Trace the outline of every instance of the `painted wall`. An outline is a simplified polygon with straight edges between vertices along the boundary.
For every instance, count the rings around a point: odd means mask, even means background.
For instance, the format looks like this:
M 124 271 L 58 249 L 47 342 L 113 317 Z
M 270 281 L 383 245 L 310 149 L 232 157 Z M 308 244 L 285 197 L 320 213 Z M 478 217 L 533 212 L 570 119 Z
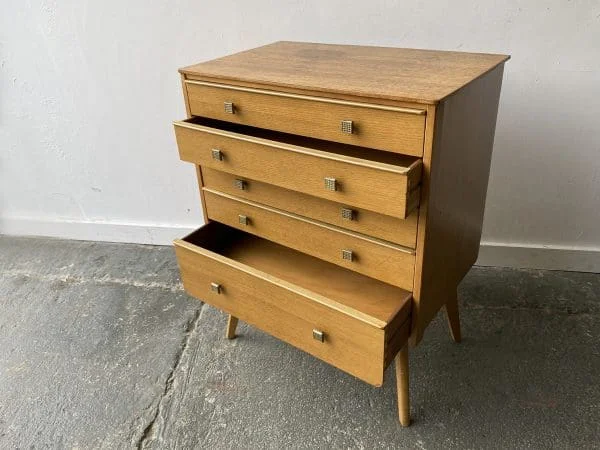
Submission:
M 37 1 L 3 4 L 0 23 L 0 233 L 35 234 L 93 239 L 164 243 L 202 222 L 193 167 L 178 161 L 171 121 L 185 115 L 176 68 L 281 39 L 508 53 L 513 54 L 505 72 L 484 228 L 484 242 L 509 246 L 598 250 L 600 243 L 600 1 L 574 0 L 478 2 L 382 1 L 172 1 Z

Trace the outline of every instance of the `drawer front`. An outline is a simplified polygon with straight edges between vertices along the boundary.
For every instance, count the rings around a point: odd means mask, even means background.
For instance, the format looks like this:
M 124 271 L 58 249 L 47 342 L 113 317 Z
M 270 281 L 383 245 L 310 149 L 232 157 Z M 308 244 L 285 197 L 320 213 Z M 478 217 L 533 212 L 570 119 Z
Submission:
M 383 382 L 386 347 L 385 330 L 376 328 L 311 300 L 305 296 L 271 282 L 265 277 L 258 277 L 247 271 L 238 269 L 226 258 L 217 258 L 210 252 L 203 252 L 201 248 L 191 249 L 176 243 L 176 253 L 185 290 L 193 296 L 228 313 L 373 385 L 380 386 Z M 313 329 L 324 333 L 323 343 L 313 338 Z M 211 282 L 220 285 L 219 293 L 212 289 Z
M 364 209 L 357 208 L 349 205 L 335 202 L 242 177 L 208 168 L 202 167 L 202 182 L 207 188 L 218 191 L 294 213 L 303 216 L 398 244 L 415 249 L 417 220 L 418 213 L 415 211 L 403 220 Z
M 264 238 L 390 284 L 411 291 L 413 286 L 414 265 L 415 259 L 414 252 L 395 245 L 364 236 L 291 214 L 204 188 L 205 205 L 209 219 L 213 220 Z
M 289 94 L 186 80 L 187 97 L 191 114 L 285 132 L 409 155 L 422 156 L 423 152 L 425 121 L 425 111 L 421 109 L 398 108 Z
M 331 158 L 316 156 L 325 152 L 309 153 L 270 146 L 255 140 L 244 139 L 229 133 L 183 122 L 179 122 L 174 125 L 181 159 L 199 165 L 276 185 L 288 189 L 403 219 L 417 207 L 420 194 L 418 188 L 421 172 L 420 162 L 408 168 L 402 168 L 398 171 L 380 169 L 376 163 L 369 167 L 370 160 L 363 165 L 344 161 L 336 156 Z

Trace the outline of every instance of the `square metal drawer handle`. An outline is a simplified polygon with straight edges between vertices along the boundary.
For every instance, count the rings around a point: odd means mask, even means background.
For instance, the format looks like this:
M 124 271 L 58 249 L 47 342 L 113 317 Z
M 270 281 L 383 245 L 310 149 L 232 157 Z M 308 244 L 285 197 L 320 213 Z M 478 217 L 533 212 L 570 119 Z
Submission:
M 317 329 L 313 329 L 312 334 L 314 339 L 321 342 L 324 342 L 325 339 L 325 335 L 323 331 Z
M 355 220 L 356 216 L 356 214 L 354 210 L 349 208 L 341 208 L 341 215 L 342 219 L 351 221 Z
M 239 179 L 235 179 L 234 182 L 234 187 L 240 190 L 246 190 L 247 188 L 247 183 L 245 180 Z
M 239 215 L 238 217 L 239 219 L 239 223 L 245 225 L 249 225 L 249 218 L 247 216 L 243 215 Z
M 337 191 L 338 189 L 338 184 L 336 178 L 326 177 L 324 179 L 324 184 L 326 189 L 332 191 Z
M 214 149 L 214 147 L 211 151 L 212 155 L 212 157 L 214 160 L 223 161 L 224 157 L 224 155 L 222 151 L 218 149 Z
M 342 252 L 342 259 L 344 260 L 353 261 L 354 258 L 353 251 L 347 249 L 343 249 Z
M 341 123 L 341 131 L 346 134 L 352 134 L 354 130 L 353 129 L 353 121 L 351 120 L 342 120 Z
M 211 291 L 216 293 L 217 294 L 221 294 L 222 290 L 222 286 L 220 284 L 213 282 L 211 282 Z
M 236 113 L 235 112 L 235 107 L 233 103 L 234 102 L 224 102 L 224 109 L 225 113 L 232 114 Z

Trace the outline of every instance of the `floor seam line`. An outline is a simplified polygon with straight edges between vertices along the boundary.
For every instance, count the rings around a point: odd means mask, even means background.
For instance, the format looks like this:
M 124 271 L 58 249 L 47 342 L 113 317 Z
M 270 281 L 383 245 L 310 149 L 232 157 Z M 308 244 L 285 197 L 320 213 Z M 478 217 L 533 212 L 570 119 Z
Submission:
M 13 279 L 23 277 L 40 281 L 53 282 L 62 282 L 72 284 L 87 284 L 129 286 L 145 289 L 159 289 L 174 292 L 183 292 L 183 287 L 182 283 L 172 284 L 155 281 L 150 281 L 146 282 L 123 278 L 114 278 L 107 275 L 97 278 L 90 278 L 75 276 L 68 274 L 61 275 L 57 274 L 49 274 L 47 275 L 22 271 L 6 271 L 0 273 L 0 277 L 11 278 Z

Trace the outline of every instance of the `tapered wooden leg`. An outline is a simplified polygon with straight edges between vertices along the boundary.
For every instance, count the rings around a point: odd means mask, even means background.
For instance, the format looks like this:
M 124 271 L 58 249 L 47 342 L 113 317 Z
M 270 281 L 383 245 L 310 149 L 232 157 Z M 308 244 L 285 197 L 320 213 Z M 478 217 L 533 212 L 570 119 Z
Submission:
M 226 331 L 226 338 L 229 339 L 233 339 L 237 336 L 236 335 L 235 333 L 238 322 L 238 318 L 235 317 L 231 315 L 228 316 L 228 321 Z
M 400 350 L 395 359 L 395 364 L 397 388 L 398 408 L 399 420 L 402 426 L 406 427 L 410 425 L 410 409 L 409 386 L 409 371 L 408 348 L 408 343 Z
M 461 341 L 461 334 L 459 313 L 458 304 L 458 299 L 456 291 L 448 299 L 445 306 L 446 310 L 449 328 L 452 339 L 457 343 Z

